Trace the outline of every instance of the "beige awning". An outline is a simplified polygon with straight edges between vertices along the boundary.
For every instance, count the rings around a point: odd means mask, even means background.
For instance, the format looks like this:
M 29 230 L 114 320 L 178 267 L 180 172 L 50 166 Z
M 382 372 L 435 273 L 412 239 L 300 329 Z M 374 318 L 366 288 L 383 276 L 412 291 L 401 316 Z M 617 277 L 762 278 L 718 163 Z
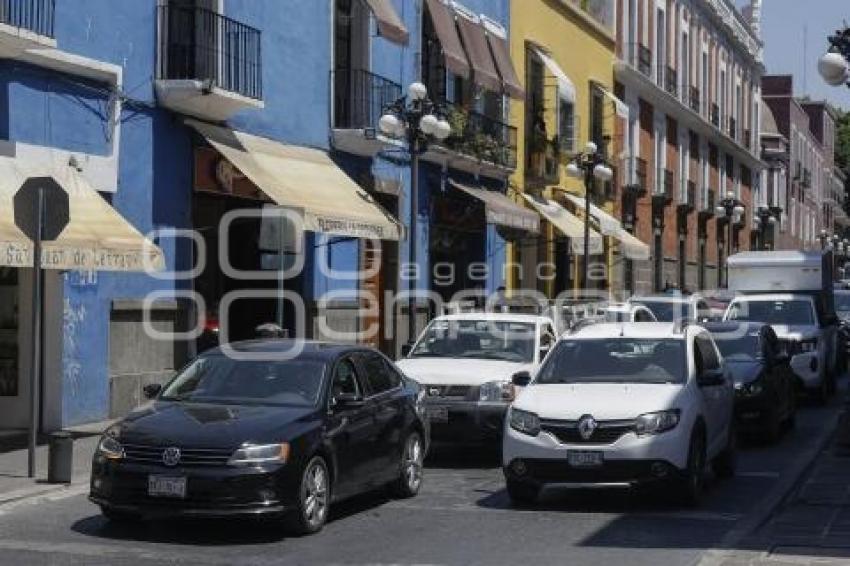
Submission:
M 576 88 L 573 82 L 553 58 L 541 47 L 536 45 L 532 45 L 532 49 L 555 78 L 558 86 L 558 94 L 559 98 L 571 104 L 576 104 Z
M 510 228 L 518 229 L 538 234 L 540 218 L 538 214 L 517 204 L 501 192 L 494 191 L 481 188 L 476 188 L 451 180 L 451 185 L 484 203 L 487 222 L 493 224 Z
M 621 119 L 628 120 L 629 118 L 629 108 L 627 104 L 621 100 L 613 93 L 600 85 L 597 85 L 603 95 L 609 99 L 614 105 L 616 115 Z
M 569 212 L 559 204 L 551 200 L 525 194 L 524 198 L 545 218 L 551 223 L 564 235 L 570 238 L 572 254 L 583 255 L 584 231 L 585 227 L 584 222 Z M 601 254 L 604 250 L 603 239 L 592 227 L 589 231 L 589 254 Z
M 457 30 L 454 13 L 442 0 L 426 0 L 427 5 L 431 20 L 440 42 L 447 69 L 456 75 L 466 78 L 470 77 L 470 66 L 460 41 Z
M 403 45 L 407 45 L 409 38 L 409 33 L 395 9 L 391 0 L 366 0 L 366 3 L 374 14 L 377 24 L 378 30 L 380 35 L 391 41 Z
M 33 267 L 32 243 L 14 224 L 13 197 L 28 177 L 52 177 L 69 194 L 69 223 L 56 240 L 44 243 L 41 264 L 44 269 L 107 271 L 135 271 L 160 270 L 164 268 L 164 257 L 162 251 L 146 238 L 101 197 L 95 189 L 73 168 L 66 166 L 47 166 L 36 169 L 11 158 L 0 158 L 0 265 L 15 267 Z
M 613 237 L 621 243 L 623 256 L 633 260 L 641 260 L 645 261 L 650 259 L 650 247 L 627 231 L 623 227 L 620 221 L 592 203 L 591 202 L 590 207 L 591 216 L 595 218 L 599 224 L 600 230 L 604 235 Z M 567 194 L 567 198 L 581 210 L 584 211 L 585 205 L 583 198 L 571 194 Z
M 525 92 L 521 82 L 518 77 L 510 55 L 510 51 L 507 39 L 501 30 L 497 28 L 485 20 L 484 25 L 488 41 L 496 67 L 500 74 L 505 92 L 511 97 L 518 100 L 525 100 Z
M 401 230 L 397 220 L 380 207 L 373 198 L 337 166 L 324 150 L 288 145 L 265 138 L 193 120 L 185 121 L 195 129 L 236 168 L 278 205 L 299 212 L 305 230 L 352 237 L 400 240 Z
M 474 21 L 462 13 L 458 13 L 457 22 L 461 37 L 473 71 L 473 81 L 481 87 L 497 93 L 502 92 L 502 82 L 496 69 L 490 50 L 484 28 L 479 21 Z

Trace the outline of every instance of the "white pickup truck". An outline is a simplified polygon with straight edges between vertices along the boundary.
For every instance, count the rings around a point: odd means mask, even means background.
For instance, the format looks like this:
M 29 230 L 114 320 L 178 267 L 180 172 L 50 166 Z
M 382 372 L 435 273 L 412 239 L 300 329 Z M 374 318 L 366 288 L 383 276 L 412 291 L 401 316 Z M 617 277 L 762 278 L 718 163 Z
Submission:
M 515 373 L 525 371 L 533 374 L 557 339 L 554 321 L 547 316 L 528 314 L 500 313 L 464 313 L 436 317 L 425 329 L 416 343 L 396 364 L 405 374 L 421 384 L 426 394 L 426 410 L 430 418 L 432 438 L 437 441 L 466 444 L 488 444 L 498 447 L 501 438 L 505 413 L 515 394 L 512 378 Z
M 832 256 L 827 252 L 776 251 L 772 252 L 742 252 L 728 258 L 729 274 L 729 289 L 738 293 L 727 309 L 723 320 L 743 320 L 763 322 L 772 326 L 791 361 L 791 366 L 805 388 L 815 393 L 819 400 L 826 401 L 835 389 L 835 380 L 838 369 L 838 321 L 833 307 Z

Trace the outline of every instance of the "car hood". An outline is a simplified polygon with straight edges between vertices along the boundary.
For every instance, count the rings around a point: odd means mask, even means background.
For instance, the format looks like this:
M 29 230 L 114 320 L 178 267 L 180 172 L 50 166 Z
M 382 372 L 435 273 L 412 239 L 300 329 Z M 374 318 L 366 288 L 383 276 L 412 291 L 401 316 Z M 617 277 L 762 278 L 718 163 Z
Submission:
M 513 362 L 475 359 L 441 358 L 404 358 L 396 364 L 407 376 L 424 385 L 465 385 L 474 386 L 497 380 L 510 380 L 514 373 L 524 370 L 531 371 L 534 364 Z
M 756 360 L 736 360 L 726 358 L 725 363 L 726 367 L 732 375 L 733 379 L 736 384 L 746 384 L 755 381 L 761 374 L 764 368 L 762 363 Z
M 535 413 L 543 419 L 576 420 L 587 413 L 598 420 L 632 419 L 644 413 L 676 408 L 677 400 L 683 389 L 683 385 L 671 384 L 625 384 L 602 383 L 598 384 L 534 384 L 525 388 L 514 403 L 514 407 Z
M 183 447 L 236 447 L 244 443 L 269 443 L 289 440 L 316 418 L 317 413 L 315 408 L 230 405 L 157 401 L 128 415 L 120 424 L 120 440 L 129 444 L 173 444 Z
M 821 333 L 819 327 L 815 325 L 783 325 L 773 324 L 771 326 L 778 338 L 794 340 L 803 340 L 817 338 Z

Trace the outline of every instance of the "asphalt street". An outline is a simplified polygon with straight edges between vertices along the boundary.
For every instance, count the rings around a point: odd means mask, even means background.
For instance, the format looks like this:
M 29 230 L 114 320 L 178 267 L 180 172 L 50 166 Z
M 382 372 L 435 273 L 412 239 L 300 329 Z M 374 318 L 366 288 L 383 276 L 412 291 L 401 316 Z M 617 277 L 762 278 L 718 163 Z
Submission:
M 734 542 L 734 532 L 758 519 L 770 497 L 816 444 L 827 437 L 840 406 L 836 400 L 828 408 L 801 407 L 796 426 L 775 446 L 746 443 L 739 454 L 739 474 L 732 480 L 710 481 L 703 505 L 696 509 L 679 508 L 655 492 L 547 492 L 536 509 L 518 510 L 510 508 L 497 460 L 492 455 L 465 450 L 440 450 L 430 458 L 422 493 L 413 500 L 395 501 L 377 492 L 337 506 L 325 531 L 311 537 L 290 538 L 274 527 L 241 521 L 171 522 L 144 523 L 133 527 L 113 525 L 103 519 L 80 488 L 25 501 L 0 506 L 0 564 L 122 565 L 127 564 L 481 564 L 684 565 L 697 563 L 705 550 Z

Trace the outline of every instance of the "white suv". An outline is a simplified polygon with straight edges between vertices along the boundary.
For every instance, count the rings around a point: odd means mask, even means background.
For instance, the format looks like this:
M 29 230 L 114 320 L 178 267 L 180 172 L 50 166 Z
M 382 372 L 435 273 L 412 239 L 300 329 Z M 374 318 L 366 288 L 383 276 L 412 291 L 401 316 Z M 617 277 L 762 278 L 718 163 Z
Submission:
M 397 364 L 404 373 L 421 384 L 426 395 L 425 404 L 431 424 L 431 437 L 437 441 L 467 444 L 500 444 L 505 413 L 516 392 L 511 377 L 519 371 L 535 371 L 557 340 L 552 319 L 541 315 L 505 313 L 465 313 L 437 317 L 427 326 L 414 346 Z
M 711 461 L 717 476 L 731 476 L 734 472 L 735 438 L 733 420 L 734 385 L 709 332 L 698 326 L 679 327 L 666 323 L 622 323 L 591 325 L 560 340 L 534 377 L 524 373 L 514 375 L 516 385 L 527 385 L 509 409 L 503 441 L 503 468 L 510 498 L 517 504 L 532 503 L 545 486 L 582 487 L 626 487 L 641 483 L 668 482 L 676 486 L 683 501 L 696 504 L 701 493 L 706 463 Z

